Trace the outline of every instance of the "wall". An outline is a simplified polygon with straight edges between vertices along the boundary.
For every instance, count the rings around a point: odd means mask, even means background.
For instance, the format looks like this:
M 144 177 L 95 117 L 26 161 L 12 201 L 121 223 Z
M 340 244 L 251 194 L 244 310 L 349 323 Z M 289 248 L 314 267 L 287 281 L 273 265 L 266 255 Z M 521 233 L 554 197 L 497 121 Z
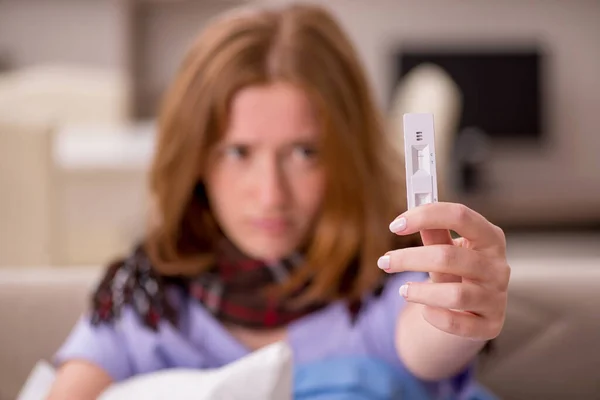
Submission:
M 235 5 L 235 1 L 203 0 L 204 1 L 160 2 L 151 2 L 139 5 L 136 12 L 135 37 L 136 46 L 134 76 L 136 88 L 136 114 L 143 118 L 153 115 L 163 92 L 178 68 L 186 51 L 201 30 L 210 19 Z
M 72 0 L 1 0 L 0 5 L 0 55 L 6 54 L 13 67 L 22 67 L 50 62 L 71 63 L 110 68 L 124 68 L 126 54 L 124 36 L 124 28 L 122 7 L 126 0 L 94 0 L 90 1 Z

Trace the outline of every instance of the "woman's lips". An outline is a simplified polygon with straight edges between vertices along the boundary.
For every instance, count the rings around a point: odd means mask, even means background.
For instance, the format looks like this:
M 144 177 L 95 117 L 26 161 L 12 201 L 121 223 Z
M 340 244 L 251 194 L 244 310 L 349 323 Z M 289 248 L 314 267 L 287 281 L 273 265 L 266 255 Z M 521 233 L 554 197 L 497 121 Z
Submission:
M 256 229 L 262 232 L 269 234 L 281 234 L 285 232 L 288 228 L 290 224 L 286 218 L 257 218 L 252 220 L 252 226 Z

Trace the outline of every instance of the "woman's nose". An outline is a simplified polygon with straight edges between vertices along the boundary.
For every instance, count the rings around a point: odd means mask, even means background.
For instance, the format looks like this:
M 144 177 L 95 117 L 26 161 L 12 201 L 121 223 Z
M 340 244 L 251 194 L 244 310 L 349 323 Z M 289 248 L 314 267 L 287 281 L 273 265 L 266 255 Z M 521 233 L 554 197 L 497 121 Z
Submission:
M 286 177 L 280 162 L 275 158 L 273 157 L 263 164 L 263 168 L 260 169 L 259 175 L 257 180 L 258 188 L 258 195 L 261 207 L 266 210 L 282 208 L 287 200 L 287 192 Z

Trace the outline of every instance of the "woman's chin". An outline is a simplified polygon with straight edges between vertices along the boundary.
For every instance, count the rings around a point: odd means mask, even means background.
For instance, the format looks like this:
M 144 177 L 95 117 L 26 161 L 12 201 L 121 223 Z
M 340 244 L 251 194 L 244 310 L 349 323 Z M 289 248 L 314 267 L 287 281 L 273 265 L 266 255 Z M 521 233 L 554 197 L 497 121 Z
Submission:
M 268 261 L 273 261 L 280 260 L 289 256 L 296 251 L 298 247 L 297 243 L 285 242 L 281 240 L 256 240 L 251 243 L 241 243 L 237 245 L 244 253 L 253 258 Z

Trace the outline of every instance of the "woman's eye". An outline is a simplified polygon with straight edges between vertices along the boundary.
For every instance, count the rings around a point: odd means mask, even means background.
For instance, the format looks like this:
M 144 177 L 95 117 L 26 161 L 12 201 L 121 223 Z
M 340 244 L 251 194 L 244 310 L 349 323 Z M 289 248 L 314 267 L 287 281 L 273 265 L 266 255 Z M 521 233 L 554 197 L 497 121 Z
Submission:
M 299 145 L 294 148 L 294 154 L 299 157 L 304 159 L 311 160 L 315 158 L 318 154 L 317 149 L 313 146 L 303 145 Z
M 224 155 L 228 158 L 237 159 L 241 160 L 246 158 L 247 157 L 249 153 L 249 149 L 245 146 L 239 145 L 231 145 L 233 146 L 229 146 L 224 149 Z

